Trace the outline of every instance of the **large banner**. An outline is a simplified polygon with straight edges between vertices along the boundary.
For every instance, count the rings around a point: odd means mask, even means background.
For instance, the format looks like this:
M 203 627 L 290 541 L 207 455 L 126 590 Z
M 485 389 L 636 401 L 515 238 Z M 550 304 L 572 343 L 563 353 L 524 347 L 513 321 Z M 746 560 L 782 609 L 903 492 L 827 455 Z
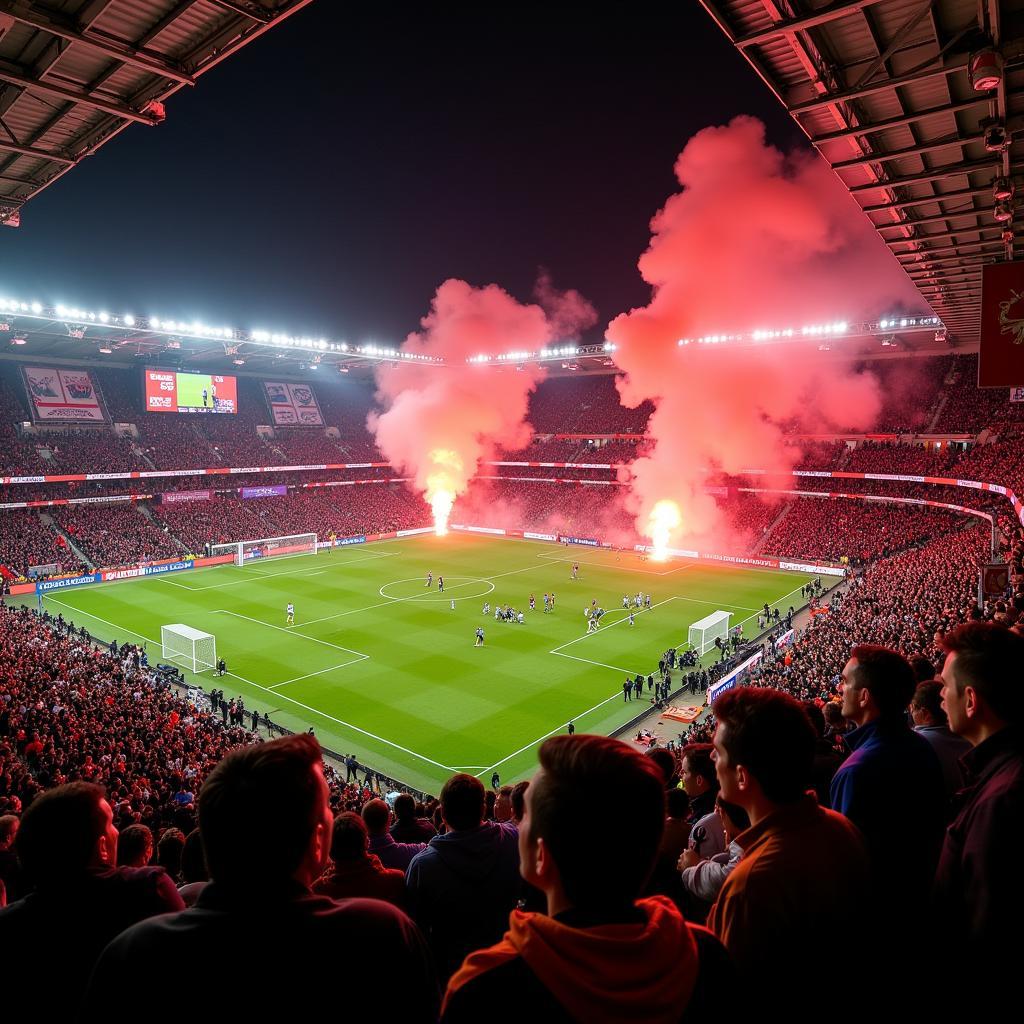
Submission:
M 240 489 L 240 495 L 242 499 L 248 499 L 263 498 L 275 496 L 283 496 L 287 495 L 287 485 L 271 485 L 269 486 L 258 486 L 244 487 Z
M 88 370 L 47 367 L 33 367 L 23 366 L 22 369 L 33 417 L 36 422 L 82 422 L 103 423 L 109 420 L 89 374 Z
M 264 381 L 264 387 L 274 425 L 286 426 L 290 425 L 325 426 L 312 386 L 307 384 Z
M 982 274 L 982 302 L 980 336 L 978 387 L 1016 387 L 1024 384 L 1024 260 L 1008 263 L 985 264 Z

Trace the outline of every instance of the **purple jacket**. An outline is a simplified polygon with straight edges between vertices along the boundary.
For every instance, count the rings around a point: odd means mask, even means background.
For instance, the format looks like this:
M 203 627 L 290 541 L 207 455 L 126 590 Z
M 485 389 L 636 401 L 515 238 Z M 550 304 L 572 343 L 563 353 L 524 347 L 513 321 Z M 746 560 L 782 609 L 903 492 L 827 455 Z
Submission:
M 425 843 L 397 843 L 389 833 L 379 836 L 371 836 L 369 842 L 369 852 L 379 857 L 382 864 L 385 868 L 397 869 L 406 872 L 413 858 L 427 847 Z

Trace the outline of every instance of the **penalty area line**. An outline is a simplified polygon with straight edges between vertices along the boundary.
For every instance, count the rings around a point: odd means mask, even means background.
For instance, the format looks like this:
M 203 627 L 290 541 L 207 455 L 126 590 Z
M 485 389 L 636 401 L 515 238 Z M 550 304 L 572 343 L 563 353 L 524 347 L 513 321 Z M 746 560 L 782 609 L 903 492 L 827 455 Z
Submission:
M 303 680 L 324 674 L 332 671 L 341 669 L 368 659 L 368 655 L 363 655 L 359 657 L 315 672 L 313 672 L 274 684 L 271 684 L 267 689 L 275 690 L 286 685 Z
M 355 725 L 330 715 L 321 710 L 305 704 L 231 671 L 224 673 L 263 692 L 269 693 L 315 715 L 370 738 L 448 772 L 455 771 L 452 767 L 440 763 L 435 760 Z M 47 599 L 58 605 L 87 616 L 106 625 L 157 646 L 161 646 L 160 642 L 72 605 L 67 604 L 47 595 Z

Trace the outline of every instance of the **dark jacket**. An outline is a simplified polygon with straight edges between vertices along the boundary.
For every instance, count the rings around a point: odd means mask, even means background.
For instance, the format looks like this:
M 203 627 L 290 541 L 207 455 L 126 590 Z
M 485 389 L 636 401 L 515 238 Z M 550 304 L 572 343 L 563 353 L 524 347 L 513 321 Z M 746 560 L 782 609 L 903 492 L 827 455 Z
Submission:
M 905 908 L 925 905 L 940 850 L 945 819 L 946 798 L 940 764 L 929 743 L 900 718 L 893 720 L 877 719 L 850 732 L 844 737 L 853 751 L 838 769 L 831 784 L 831 806 L 859 827 L 867 847 L 875 892 L 883 905 L 888 905 L 899 918 Z
M 427 843 L 438 833 L 432 824 L 427 818 L 415 818 L 410 820 L 393 822 L 390 832 L 396 842 L 402 844 Z
M 972 749 L 961 761 L 968 779 L 968 786 L 956 796 L 956 815 L 947 830 L 936 877 L 934 896 L 939 934 L 949 938 L 944 950 L 968 954 L 963 969 L 978 968 L 997 985 L 1011 985 L 1019 962 L 1019 942 L 1015 939 L 1024 916 L 1024 878 L 1018 865 L 1024 838 L 1024 729 L 1009 726 Z
M 371 854 L 358 860 L 336 863 L 330 873 L 323 876 L 313 886 L 314 894 L 327 896 L 335 900 L 358 897 L 381 900 L 403 909 L 405 905 L 405 886 L 403 871 L 384 867 L 377 856 Z
M 369 852 L 379 858 L 384 867 L 398 870 L 405 873 L 414 857 L 426 848 L 425 843 L 412 843 L 396 842 L 390 832 L 380 836 L 370 836 L 369 843 Z
M 205 886 L 194 908 L 143 922 L 120 935 L 103 951 L 86 992 L 84 1021 L 108 1024 L 113 998 L 118 1006 L 144 1006 L 147 1022 L 180 1024 L 184 1007 L 180 999 L 160 995 L 159 971 L 187 974 L 188 1005 L 197 1009 L 202 1020 L 230 1020 L 242 1016 L 248 1022 L 295 1020 L 297 1010 L 314 998 L 318 1003 L 336 997 L 343 1002 L 345 1020 L 376 1020 L 382 1010 L 379 986 L 367 984 L 361 971 L 348 972 L 346 954 L 364 962 L 386 965 L 402 983 L 388 988 L 386 999 L 389 1015 L 404 1022 L 433 1022 L 437 1016 L 438 994 L 428 951 L 417 928 L 402 911 L 378 900 L 350 899 L 337 902 L 290 881 L 276 887 L 267 885 L 231 890 L 214 881 Z M 240 1006 L 238 987 L 224 980 L 258 978 L 258 989 Z M 216 972 L 188 967 L 216 963 Z
M 6 1019 L 72 1020 L 93 966 L 106 944 L 123 930 L 148 917 L 182 909 L 184 905 L 173 882 L 162 867 L 116 868 L 85 872 L 58 885 L 35 891 L 0 911 L 0 946 L 3 976 L 11 982 L 5 986 L 4 1011 Z
M 435 955 L 440 979 L 445 982 L 469 952 L 491 945 L 501 937 L 520 893 L 518 830 L 513 824 L 487 821 L 475 828 L 434 837 L 425 849 L 412 860 L 406 875 L 410 914 L 422 929 Z

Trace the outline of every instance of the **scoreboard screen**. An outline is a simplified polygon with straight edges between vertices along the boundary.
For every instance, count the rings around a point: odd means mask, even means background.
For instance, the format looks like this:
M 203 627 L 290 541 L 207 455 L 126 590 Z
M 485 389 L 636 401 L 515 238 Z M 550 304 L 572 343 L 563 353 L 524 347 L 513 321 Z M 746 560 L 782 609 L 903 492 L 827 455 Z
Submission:
M 145 386 L 146 408 L 148 412 L 162 412 L 236 414 L 237 410 L 237 380 L 235 376 L 188 373 L 147 368 L 145 372 Z

